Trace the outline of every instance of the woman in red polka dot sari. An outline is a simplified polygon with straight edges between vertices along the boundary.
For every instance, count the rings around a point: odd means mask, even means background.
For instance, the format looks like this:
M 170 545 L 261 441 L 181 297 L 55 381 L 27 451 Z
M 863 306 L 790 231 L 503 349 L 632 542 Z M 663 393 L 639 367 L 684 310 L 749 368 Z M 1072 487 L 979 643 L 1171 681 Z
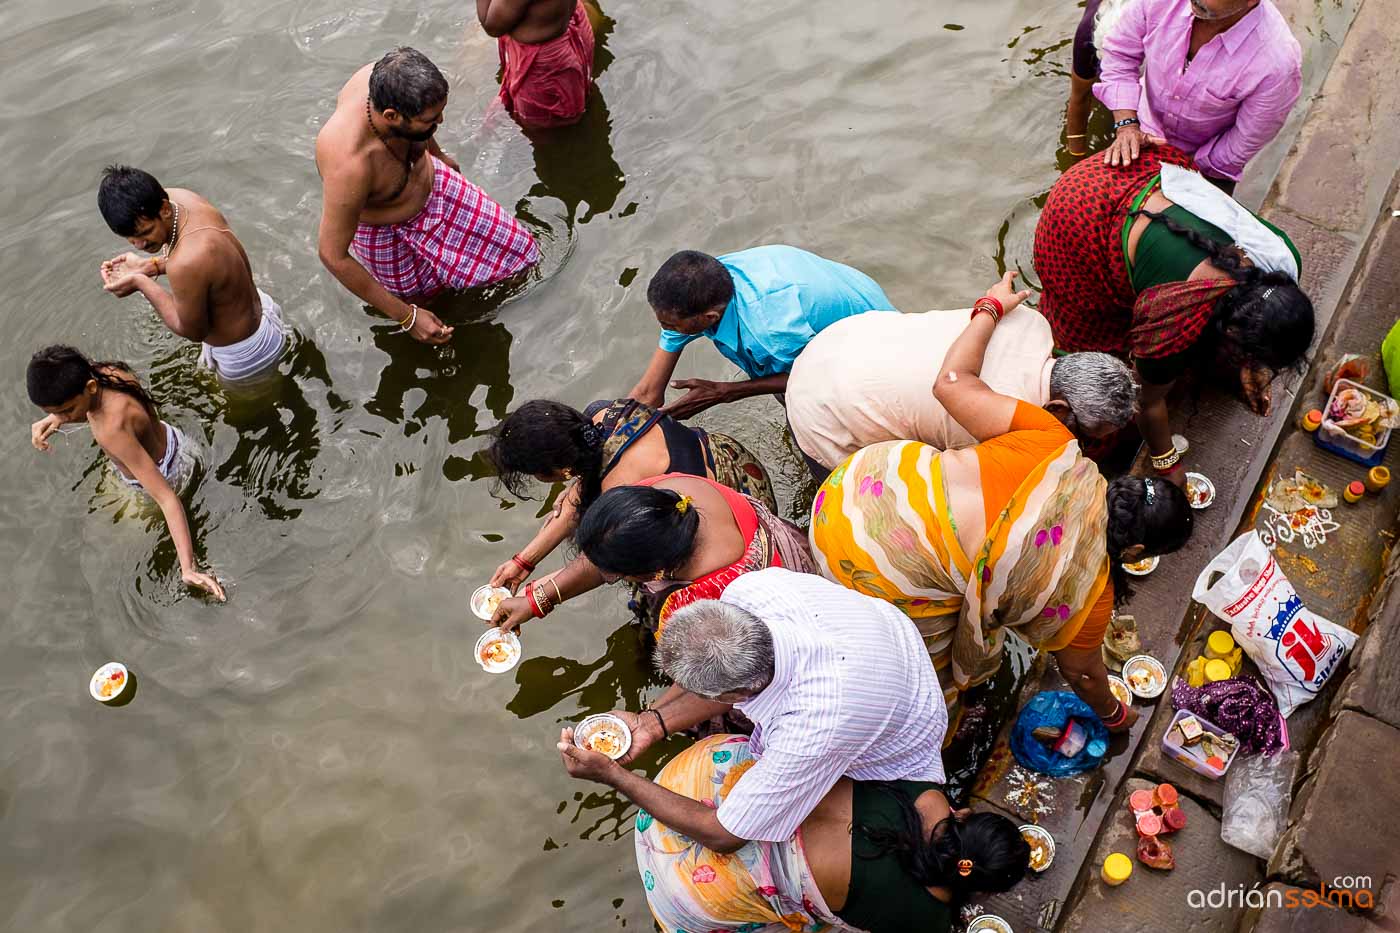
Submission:
M 1057 349 L 1065 352 L 1104 351 L 1131 360 L 1144 389 L 1138 426 L 1161 473 L 1179 484 L 1184 481 L 1183 464 L 1174 456 L 1166 405 L 1168 390 L 1186 371 L 1239 374 L 1238 386 L 1256 413 L 1267 414 L 1270 402 L 1269 386 L 1276 373 L 1300 364 L 1314 334 L 1312 303 L 1298 286 L 1298 253 L 1284 235 L 1202 180 L 1189 156 L 1170 146 L 1150 147 L 1128 166 L 1108 166 L 1102 158 L 1089 158 L 1071 168 L 1052 187 L 1035 233 L 1034 264 L 1043 288 L 1040 309 L 1051 324 Z M 1163 192 L 1164 178 L 1169 181 L 1180 204 Z

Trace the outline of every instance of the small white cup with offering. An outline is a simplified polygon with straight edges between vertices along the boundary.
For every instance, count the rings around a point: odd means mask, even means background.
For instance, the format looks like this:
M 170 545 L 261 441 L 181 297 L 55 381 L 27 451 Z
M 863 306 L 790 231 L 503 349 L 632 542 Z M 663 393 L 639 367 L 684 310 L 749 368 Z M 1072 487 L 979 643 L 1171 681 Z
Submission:
M 1131 575 L 1138 576 L 1145 576 L 1153 572 L 1159 564 L 1160 560 L 1159 556 L 1154 555 L 1135 562 L 1125 562 L 1121 565 L 1125 571 Z
M 499 674 L 510 670 L 518 663 L 522 655 L 522 648 L 518 636 L 513 632 L 492 628 L 482 634 L 476 643 L 475 650 L 477 662 L 488 673 Z
M 1155 658 L 1148 655 L 1136 655 L 1123 662 L 1123 679 L 1132 693 L 1141 698 L 1148 699 L 1154 698 L 1162 694 L 1166 687 L 1167 676 L 1164 666 Z
M 632 743 L 631 730 L 622 719 L 610 713 L 589 715 L 577 724 L 573 729 L 574 742 L 578 747 L 598 752 L 613 760 L 617 760 L 627 753 Z
M 1036 872 L 1042 872 L 1048 869 L 1053 861 L 1055 854 L 1055 843 L 1052 835 L 1041 826 L 1034 824 L 1025 824 L 1019 827 L 1020 833 L 1031 849 L 1030 862 L 1031 869 Z
M 1203 474 L 1195 472 L 1186 472 L 1186 480 L 1185 491 L 1190 507 L 1198 510 L 1207 508 L 1213 503 L 1216 496 L 1216 490 L 1212 481 Z
M 103 703 L 109 703 L 122 696 L 130 681 L 129 671 L 121 662 L 109 661 L 97 669 L 91 677 L 89 687 L 90 695 L 96 700 Z
M 493 587 L 488 584 L 480 587 L 472 593 L 469 603 L 472 613 L 478 618 L 484 621 L 491 621 L 501 602 L 512 595 L 510 591 L 503 587 Z

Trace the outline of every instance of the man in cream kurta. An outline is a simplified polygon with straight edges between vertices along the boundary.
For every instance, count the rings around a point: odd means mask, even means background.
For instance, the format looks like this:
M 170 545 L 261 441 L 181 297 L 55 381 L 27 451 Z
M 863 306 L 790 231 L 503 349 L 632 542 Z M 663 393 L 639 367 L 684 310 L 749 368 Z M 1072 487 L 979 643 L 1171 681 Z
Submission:
M 915 440 L 943 450 L 972 446 L 976 440 L 951 418 L 934 396 L 933 386 L 948 350 L 968 324 L 970 312 L 966 309 L 906 314 L 858 315 L 836 322 L 815 335 L 792 365 L 786 392 L 787 412 L 796 442 L 809 457 L 832 469 L 862 447 L 889 440 Z M 995 391 L 1043 407 L 1054 398 L 1052 376 L 1071 359 L 1087 365 L 1080 378 L 1056 387 L 1067 405 L 1055 408 L 1075 414 L 1079 424 L 1070 425 L 1081 437 L 1104 436 L 1130 421 L 1138 392 L 1127 367 L 1105 354 L 1077 354 L 1055 359 L 1050 326 L 1039 312 L 1023 305 L 1011 311 L 997 326 L 987 350 L 981 378 Z

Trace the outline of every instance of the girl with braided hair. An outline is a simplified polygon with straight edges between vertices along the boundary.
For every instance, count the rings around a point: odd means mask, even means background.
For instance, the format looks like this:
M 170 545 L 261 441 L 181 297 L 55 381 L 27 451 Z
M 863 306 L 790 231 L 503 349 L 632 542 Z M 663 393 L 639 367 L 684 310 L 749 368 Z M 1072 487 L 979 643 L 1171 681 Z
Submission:
M 1015 886 L 1029 871 L 1030 851 L 1015 822 L 999 814 L 954 810 L 941 785 L 922 781 L 854 781 L 843 776 L 811 812 L 792 839 L 779 842 L 749 841 L 735 853 L 723 856 L 672 830 L 643 809 L 636 819 L 635 848 L 649 907 L 661 930 L 723 930 L 730 931 L 820 929 L 874 933 L 950 933 L 961 905 L 974 894 L 1004 892 Z M 699 741 L 670 760 L 655 779 L 664 788 L 717 808 L 755 761 L 748 736 L 715 735 Z
M 1036 230 L 1033 260 L 1043 288 L 1040 310 L 1051 323 L 1057 349 L 1067 352 L 1102 350 L 1132 361 L 1143 388 L 1138 425 L 1159 474 L 1183 486 L 1184 466 L 1172 443 L 1166 401 L 1172 386 L 1189 371 L 1209 377 L 1224 375 L 1257 414 L 1267 414 L 1271 403 L 1270 384 L 1275 376 L 1302 363 L 1315 333 L 1313 304 L 1298 285 L 1300 262 L 1296 248 L 1279 229 L 1249 212 L 1201 176 L 1188 156 L 1169 145 L 1148 149 L 1129 166 L 1107 166 L 1102 159 L 1088 159 L 1068 170 L 1051 189 Z
M 177 428 L 160 419 L 154 402 L 126 363 L 114 361 L 92 362 L 72 346 L 54 345 L 35 353 L 27 367 L 27 390 L 31 400 L 48 414 L 31 426 L 31 444 L 45 453 L 51 449 L 48 439 L 64 425 L 83 421 L 91 427 L 94 439 L 110 460 L 118 477 L 128 486 L 145 492 L 160 505 L 175 545 L 184 582 L 224 601 L 225 593 L 216 578 L 197 569 L 189 523 L 176 489 L 182 479 L 181 452 L 186 442 Z
M 532 541 L 496 569 L 490 584 L 518 590 L 537 564 L 549 556 L 559 544 L 572 535 L 581 514 L 604 491 L 668 473 L 680 473 L 707 478 L 755 499 L 771 512 L 777 507 L 769 475 L 758 459 L 733 437 L 684 425 L 660 411 L 630 399 L 594 402 L 582 412 L 558 402 L 539 399 L 529 401 L 507 416 L 492 432 L 492 443 L 485 453 L 503 488 L 524 499 L 532 480 L 548 483 L 571 482 L 571 487 L 557 499 L 555 509 Z

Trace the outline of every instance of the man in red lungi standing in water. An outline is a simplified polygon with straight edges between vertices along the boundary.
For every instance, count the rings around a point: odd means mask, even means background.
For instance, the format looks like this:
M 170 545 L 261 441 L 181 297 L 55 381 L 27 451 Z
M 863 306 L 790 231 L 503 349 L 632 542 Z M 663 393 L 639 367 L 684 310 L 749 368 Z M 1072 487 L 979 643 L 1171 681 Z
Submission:
M 462 177 L 457 163 L 444 154 L 433 136 L 442 121 L 449 91 L 445 77 L 425 55 L 405 46 L 360 69 L 339 92 L 335 111 L 316 137 L 316 162 L 323 181 L 323 202 L 317 249 L 322 262 L 348 290 L 400 325 L 401 330 L 422 342 L 442 344 L 453 334 L 432 312 L 411 303 L 447 289 L 458 290 L 497 282 L 537 263 L 541 257 L 532 235 L 484 191 Z
M 504 107 L 526 128 L 543 128 L 572 124 L 582 118 L 591 81 L 595 43 L 594 32 L 582 0 L 476 0 L 479 19 L 486 34 L 497 38 L 503 74 L 500 95 Z

